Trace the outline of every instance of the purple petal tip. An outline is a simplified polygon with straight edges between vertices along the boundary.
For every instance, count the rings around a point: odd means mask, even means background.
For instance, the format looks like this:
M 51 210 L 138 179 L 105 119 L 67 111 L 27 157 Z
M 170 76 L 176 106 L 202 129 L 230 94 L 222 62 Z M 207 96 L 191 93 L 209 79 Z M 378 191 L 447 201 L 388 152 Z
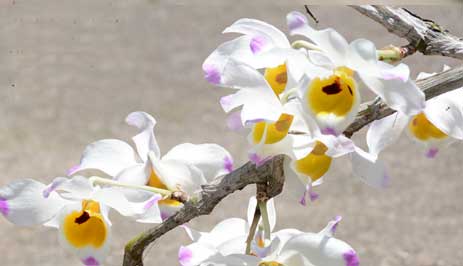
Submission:
M 157 194 L 155 195 L 145 204 L 144 209 L 147 210 L 149 209 L 159 201 L 162 197 L 159 195 Z
M 80 164 L 78 164 L 71 167 L 71 168 L 67 170 L 66 174 L 68 175 L 66 176 L 70 176 L 77 172 L 80 166 Z
M 354 250 L 350 250 L 342 255 L 346 264 L 344 265 L 349 266 L 359 266 L 359 259 L 357 255 Z
M 241 118 L 241 112 L 232 112 L 227 118 L 226 123 L 228 128 L 233 131 L 239 131 L 243 129 L 244 127 Z
M 426 153 L 425 156 L 430 159 L 434 159 L 437 155 L 439 151 L 439 149 L 434 147 L 430 148 Z
M 321 133 L 325 135 L 329 135 L 338 136 L 338 135 L 335 129 L 334 129 L 330 127 L 326 127 L 328 128 L 323 128 L 321 131 Z
M 93 257 L 89 257 L 83 260 L 82 261 L 85 266 L 98 266 L 100 265 L 98 261 Z
M 262 36 L 257 36 L 253 38 L 252 39 L 250 43 L 250 48 L 254 55 L 255 54 L 259 52 L 262 51 L 262 50 L 266 44 L 266 41 L 264 37 Z
M 229 173 L 233 171 L 233 159 L 230 157 L 228 156 L 224 158 L 224 169 Z
M 8 201 L 5 199 L 0 197 L 0 213 L 4 215 L 5 216 L 7 216 L 8 215 L 10 210 L 9 208 Z
M 304 192 L 299 201 L 299 203 L 303 206 L 307 206 L 306 198 L 306 194 L 308 193 Z
M 261 166 L 269 160 L 272 158 L 270 157 L 263 158 L 259 156 L 259 155 L 255 153 L 252 153 L 248 155 L 250 160 L 251 161 L 256 164 L 257 167 L 259 167 Z
M 339 215 L 335 217 L 333 221 L 335 222 L 331 229 L 331 231 L 334 235 L 335 231 L 336 233 L 337 227 L 339 223 L 342 219 L 342 216 L 339 216 Z
M 288 27 L 290 31 L 291 31 L 300 27 L 307 23 L 307 20 L 305 16 L 299 12 L 292 12 L 288 14 L 287 19 Z
M 179 250 L 178 257 L 178 258 L 180 265 L 184 266 L 188 266 L 190 265 L 189 262 L 191 259 L 193 255 L 191 250 L 186 247 L 182 246 L 181 246 Z
M 211 65 L 207 65 L 203 67 L 203 68 L 205 76 L 205 79 L 209 82 L 216 85 L 219 84 L 220 84 L 221 78 L 221 76 L 219 70 L 215 67 Z
M 319 198 L 319 194 L 317 194 L 317 193 L 313 191 L 309 191 L 309 193 L 310 201 L 312 202 L 318 199 Z

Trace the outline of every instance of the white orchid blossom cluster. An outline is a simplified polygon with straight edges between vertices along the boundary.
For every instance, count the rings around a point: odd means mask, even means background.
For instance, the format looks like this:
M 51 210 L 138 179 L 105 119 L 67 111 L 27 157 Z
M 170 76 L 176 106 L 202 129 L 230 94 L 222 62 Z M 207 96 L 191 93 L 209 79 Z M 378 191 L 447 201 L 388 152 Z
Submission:
M 255 19 L 240 19 L 225 29 L 224 33 L 237 33 L 242 35 L 220 45 L 203 63 L 206 80 L 218 86 L 233 89 L 233 93 L 220 99 L 221 106 L 229 115 L 227 122 L 232 130 L 247 131 L 250 145 L 249 159 L 259 166 L 274 156 L 285 154 L 285 175 L 300 180 L 300 203 L 306 205 L 307 199 L 314 200 L 318 197 L 312 187 L 321 184 L 337 157 L 348 156 L 352 163 L 353 174 L 371 186 L 384 187 L 389 178 L 384 165 L 379 159 L 380 152 L 397 140 L 403 131 L 427 147 L 426 156 L 433 159 L 440 149 L 463 138 L 463 88 L 446 93 L 427 101 L 424 94 L 410 77 L 410 70 L 406 64 L 391 65 L 378 60 L 378 53 L 374 43 L 365 39 L 358 39 L 349 43 L 334 29 L 316 30 L 310 26 L 306 17 L 298 12 L 290 12 L 286 18 L 290 35 L 305 37 L 291 43 L 283 32 L 271 25 Z M 49 185 L 30 179 L 20 179 L 0 188 L 0 212 L 8 221 L 21 226 L 42 225 L 58 229 L 60 243 L 67 249 L 75 253 L 85 266 L 101 266 L 108 252 L 111 235 L 110 209 L 114 209 L 120 214 L 142 223 L 160 223 L 180 209 L 185 201 L 198 199 L 201 186 L 233 171 L 233 158 L 224 148 L 216 144 L 198 144 L 185 143 L 176 146 L 162 156 L 154 132 L 156 120 L 146 112 L 132 112 L 125 121 L 139 131 L 132 139 L 134 146 L 118 139 L 106 139 L 93 142 L 85 148 L 79 164 L 69 170 L 67 176 L 55 178 Z M 231 266 L 359 266 L 359 259 L 353 248 L 333 236 L 341 217 L 337 216 L 319 233 L 302 232 L 296 229 L 285 229 L 272 233 L 276 222 L 273 200 L 259 202 L 251 197 L 248 210 L 248 221 L 233 218 L 222 221 L 209 232 L 199 232 L 184 226 L 193 243 L 180 247 L 178 260 L 181 266 L 217 265 Z M 367 134 L 367 152 L 342 134 L 359 113 L 362 91 L 366 89 L 370 90 L 397 113 L 372 123 Z M 255 231 L 252 226 L 258 210 L 262 214 Z M 418 79 L 433 75 L 422 73 Z
M 424 94 L 410 77 L 409 67 L 403 63 L 392 65 L 378 60 L 378 50 L 370 40 L 358 39 L 348 43 L 342 35 L 330 28 L 318 30 L 311 27 L 305 15 L 298 12 L 290 12 L 286 18 L 290 35 L 305 37 L 291 43 L 283 32 L 271 25 L 257 19 L 240 19 L 225 29 L 223 33 L 237 33 L 242 35 L 221 45 L 204 61 L 203 68 L 206 80 L 218 86 L 233 89 L 234 93 L 221 98 L 220 103 L 225 112 L 230 113 L 227 123 L 232 130 L 243 131 L 249 129 L 248 141 L 251 145 L 249 159 L 258 165 L 278 154 L 286 154 L 285 176 L 295 176 L 302 182 L 300 202 L 305 205 L 308 198 L 314 200 L 319 196 L 312 190 L 313 186 L 321 184 L 336 158 L 346 155 L 352 162 L 353 175 L 375 187 L 383 187 L 387 185 L 389 177 L 383 163 L 378 159 L 380 151 L 397 139 L 401 130 L 410 121 L 408 128 L 412 136 L 422 142 L 431 143 L 427 153 L 431 158 L 437 151 L 437 143 L 445 143 L 449 136 L 458 139 L 462 138 L 462 97 L 451 96 L 462 92 L 455 91 L 426 102 Z M 342 134 L 353 121 L 360 110 L 362 90 L 368 89 L 398 114 L 375 122 L 369 130 L 367 139 L 368 151 L 364 150 Z
M 209 232 L 198 232 L 186 226 L 184 227 L 193 243 L 187 246 L 181 246 L 178 255 L 180 266 L 192 266 L 196 265 L 209 266 L 229 265 L 238 266 L 344 266 L 359 266 L 359 259 L 353 248 L 341 240 L 334 238 L 334 234 L 338 225 L 341 220 L 341 216 L 336 216 L 324 229 L 317 233 L 302 232 L 296 229 L 285 229 L 272 233 L 271 238 L 265 238 L 261 222 L 252 239 L 250 251 L 246 252 L 246 243 L 250 230 L 250 226 L 253 220 L 253 214 L 257 204 L 255 198 L 251 198 L 249 202 L 247 221 L 237 218 L 226 219 L 218 224 Z M 276 223 L 276 214 L 272 200 L 268 200 L 267 205 L 269 222 L 272 231 Z
M 111 235 L 111 223 L 109 219 L 109 212 L 112 208 L 120 214 L 142 223 L 160 223 L 183 206 L 183 200 L 195 198 L 202 185 L 232 171 L 233 161 L 229 153 L 222 147 L 216 144 L 198 144 L 184 143 L 174 147 L 162 157 L 153 130 L 156 123 L 155 118 L 144 112 L 133 112 L 127 117 L 126 123 L 139 129 L 139 133 L 133 137 L 135 150 L 126 142 L 115 139 L 106 139 L 94 142 L 85 148 L 80 163 L 68 171 L 68 177 L 57 177 L 49 186 L 31 179 L 20 179 L 0 188 L 0 211 L 7 220 L 17 225 L 24 226 L 43 225 L 57 228 L 59 232 L 59 240 L 63 247 L 76 254 L 85 266 L 101 266 L 108 252 Z M 98 170 L 102 176 L 83 176 L 89 170 Z

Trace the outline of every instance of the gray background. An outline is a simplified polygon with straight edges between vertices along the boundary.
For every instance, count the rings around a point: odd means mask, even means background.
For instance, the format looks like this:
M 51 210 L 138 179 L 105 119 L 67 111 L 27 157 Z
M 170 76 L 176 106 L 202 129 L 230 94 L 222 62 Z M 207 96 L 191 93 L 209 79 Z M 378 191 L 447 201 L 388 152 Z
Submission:
M 231 151 L 238 165 L 246 160 L 246 143 L 244 137 L 227 130 L 224 122 L 225 116 L 217 101 L 226 91 L 213 87 L 203 80 L 201 66 L 203 60 L 219 44 L 229 38 L 220 34 L 223 29 L 237 19 L 247 17 L 263 19 L 285 30 L 285 13 L 296 9 L 303 11 L 302 5 L 269 5 L 266 1 L 223 4 L 216 3 L 188 5 L 182 2 L 136 0 L 128 1 L 12 1 L 0 0 L 0 152 L 0 185 L 19 178 L 29 177 L 48 182 L 76 163 L 86 144 L 102 138 L 117 138 L 128 140 L 136 132 L 124 124 L 124 117 L 133 110 L 145 110 L 158 119 L 156 134 L 163 153 L 180 142 L 217 142 Z M 335 215 L 345 216 L 336 236 L 351 244 L 359 252 L 362 265 L 430 265 L 452 266 L 463 265 L 463 212 L 462 145 L 454 145 L 440 154 L 437 160 L 425 159 L 423 148 L 404 137 L 396 145 L 383 153 L 382 157 L 390 167 L 392 182 L 387 190 L 378 190 L 368 187 L 351 176 L 349 161 L 342 159 L 336 162 L 325 183 L 319 189 L 321 199 L 306 208 L 299 206 L 291 193 L 292 181 L 286 186 L 285 193 L 276 200 L 279 213 L 278 228 L 294 227 L 308 231 L 318 231 Z M 42 227 L 21 229 L 0 218 L 1 265 L 80 265 L 77 259 L 59 247 L 56 231 Z M 390 44 L 402 45 L 406 43 L 349 8 L 329 6 L 311 8 L 320 21 L 319 28 L 334 27 L 350 40 L 361 37 L 370 38 L 380 47 Z M 196 228 L 209 231 L 215 223 L 227 217 L 244 217 L 248 198 L 255 190 L 251 187 L 228 197 L 218 206 L 211 216 L 199 218 L 190 224 Z M 178 245 L 189 243 L 183 231 L 178 228 L 160 239 L 146 254 L 146 265 L 178 265 L 176 260 Z M 455 34 L 463 36 L 463 5 L 441 7 L 409 7 L 424 17 L 435 20 Z M 124 243 L 148 226 L 133 223 L 113 214 L 114 242 L 106 265 L 120 265 Z M 417 54 L 405 60 L 413 69 L 413 73 L 439 71 L 444 63 L 455 66 L 462 62 L 440 57 L 425 57 Z M 365 135 L 363 131 L 354 138 L 363 144 Z

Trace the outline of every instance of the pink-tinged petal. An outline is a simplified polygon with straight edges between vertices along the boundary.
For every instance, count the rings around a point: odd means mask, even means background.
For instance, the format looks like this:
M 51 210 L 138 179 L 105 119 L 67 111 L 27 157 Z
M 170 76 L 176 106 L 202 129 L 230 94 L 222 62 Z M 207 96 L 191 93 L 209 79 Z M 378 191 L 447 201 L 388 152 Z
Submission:
M 227 112 L 231 109 L 232 100 L 234 95 L 232 94 L 233 95 L 229 95 L 221 97 L 219 101 L 223 109 Z
M 228 128 L 233 131 L 239 131 L 243 129 L 244 127 L 241 118 L 241 112 L 239 111 L 235 112 L 233 112 L 227 117 L 226 122 Z
M 359 266 L 359 259 L 355 251 L 354 250 L 350 250 L 342 255 L 344 259 L 346 264 L 344 265 L 349 266 Z
M 304 24 L 308 24 L 307 19 L 302 13 L 296 11 L 289 13 L 287 16 L 287 24 L 290 31 L 291 31 L 304 25 Z
M 322 134 L 326 135 L 330 135 L 337 136 L 339 135 L 334 128 L 328 127 L 324 128 L 321 131 Z
M 95 258 L 90 256 L 90 257 L 85 258 L 87 259 L 82 260 L 82 263 L 86 266 L 100 266 L 100 264 Z
M 380 68 L 381 66 L 380 72 L 380 76 L 382 79 L 389 80 L 397 79 L 402 81 L 404 82 L 408 81 L 410 74 L 410 70 L 408 66 L 404 64 L 400 64 L 396 66 L 392 67 L 389 65 L 382 62 L 383 63 L 379 63 Z
M 224 166 L 225 170 L 229 173 L 233 171 L 233 159 L 230 157 L 228 156 L 224 158 Z
M 186 247 L 182 246 L 181 246 L 179 250 L 178 257 L 178 258 L 180 265 L 184 266 L 188 266 L 190 265 L 189 262 L 190 262 L 193 255 L 191 250 Z
M 311 201 L 312 202 L 313 202 L 319 198 L 319 194 L 313 191 L 314 190 L 309 190 L 309 197 Z
M 157 204 L 160 199 L 163 199 L 161 198 L 163 197 L 158 194 L 157 194 L 153 196 L 150 200 L 145 203 L 144 209 L 147 210 L 149 209 L 156 204 Z
M 342 219 L 342 216 L 339 216 L 339 215 L 335 217 L 333 221 L 334 223 L 331 228 L 330 230 L 333 235 L 336 231 L 338 225 Z
M 206 65 L 202 67 L 205 75 L 205 79 L 212 84 L 216 84 L 214 85 L 220 84 L 221 80 L 221 76 L 220 72 L 217 68 L 212 65 Z
M 0 213 L 4 215 L 5 216 L 7 216 L 9 213 L 9 209 L 10 211 L 9 207 L 8 202 L 6 199 L 0 197 Z
M 260 167 L 261 166 L 266 162 L 272 158 L 270 157 L 262 158 L 262 157 L 255 153 L 250 153 L 249 156 L 249 160 L 257 165 L 256 166 L 256 167 Z
M 258 53 L 263 50 L 267 43 L 266 39 L 262 36 L 256 36 L 252 38 L 250 44 L 250 48 L 253 53 L 254 54 Z
M 43 191 L 42 194 L 44 198 L 48 198 L 52 192 L 56 190 L 60 185 L 69 180 L 65 178 L 55 178 L 52 183 L 47 186 Z
M 430 159 L 434 159 L 437 155 L 439 151 L 439 149 L 435 147 L 431 147 L 433 148 L 428 149 L 425 155 L 426 157 Z
M 80 166 L 80 164 L 76 164 L 78 165 L 75 165 L 68 169 L 66 173 L 68 175 L 66 176 L 70 176 L 72 175 L 79 170 Z
M 164 221 L 170 217 L 171 215 L 167 212 L 161 211 L 161 219 Z

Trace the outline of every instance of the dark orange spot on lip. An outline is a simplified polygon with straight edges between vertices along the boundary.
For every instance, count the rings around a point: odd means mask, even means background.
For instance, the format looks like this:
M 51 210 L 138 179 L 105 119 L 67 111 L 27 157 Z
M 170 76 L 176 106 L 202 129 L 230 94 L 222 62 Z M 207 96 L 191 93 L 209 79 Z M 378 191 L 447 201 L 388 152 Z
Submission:
M 83 224 L 84 223 L 90 219 L 90 216 L 88 212 L 84 211 L 81 216 L 80 216 L 75 219 L 75 223 L 79 224 Z
M 328 95 L 332 95 L 340 93 L 342 90 L 338 80 L 337 79 L 334 83 L 329 85 L 322 88 L 322 91 Z
M 285 72 L 283 72 L 279 74 L 275 77 L 275 81 L 280 84 L 286 84 L 287 80 L 287 73 Z

